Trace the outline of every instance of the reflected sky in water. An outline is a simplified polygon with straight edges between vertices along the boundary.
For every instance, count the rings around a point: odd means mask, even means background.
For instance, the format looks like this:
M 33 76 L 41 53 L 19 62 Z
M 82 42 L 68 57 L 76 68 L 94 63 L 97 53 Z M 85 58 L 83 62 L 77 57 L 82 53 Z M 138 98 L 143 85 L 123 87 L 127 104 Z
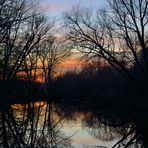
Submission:
M 41 147 L 48 148 L 46 147 L 67 148 L 86 148 L 92 146 L 103 146 L 109 148 L 113 146 L 117 143 L 116 147 L 117 146 L 122 147 L 124 143 L 128 143 L 131 139 L 135 138 L 135 129 L 132 129 L 132 125 L 130 123 L 126 125 L 117 127 L 107 126 L 107 123 L 114 121 L 115 122 L 114 118 L 112 116 L 109 120 L 108 112 L 106 113 L 94 108 L 90 108 L 87 106 L 77 106 L 76 104 L 65 102 L 64 104 L 47 102 L 27 102 L 29 103 L 17 104 L 4 104 L 0 106 L 0 123 L 1 127 L 0 130 L 0 146 L 3 147 L 8 147 L 8 148 L 13 146 L 21 148 L 37 147 Z M 136 141 L 134 146 L 142 146 Z M 117 141 L 125 137 L 126 138 L 120 143 Z M 103 123 L 107 114 L 106 123 Z M 118 118 L 118 124 L 121 122 Z M 128 134 L 128 138 L 124 136 Z
M 67 136 L 71 136 L 72 133 L 76 133 L 75 134 L 72 138 L 72 144 L 74 147 L 75 148 L 84 148 L 84 146 L 105 146 L 109 148 L 114 145 L 117 141 L 116 139 L 110 142 L 108 142 L 102 141 L 92 136 L 88 133 L 87 128 L 82 127 L 82 125 L 81 121 L 78 121 L 74 123 L 71 121 L 69 122 L 65 122 L 65 123 L 62 130 Z
M 28 118 L 27 116 L 31 116 L 28 114 L 22 114 L 25 112 L 30 111 L 28 112 L 34 116 L 30 117 L 32 118 L 30 122 L 34 122 L 37 123 L 37 117 L 39 120 L 37 130 L 42 130 L 42 132 L 46 132 L 47 131 L 43 131 L 42 127 L 45 126 L 49 125 L 50 122 L 50 127 L 45 127 L 46 130 L 53 130 L 54 132 L 58 132 L 57 135 L 55 134 L 54 136 L 60 136 L 61 138 L 58 137 L 54 138 L 60 142 L 62 138 L 63 139 L 69 139 L 71 144 L 74 148 L 82 148 L 90 146 L 103 146 L 110 147 L 114 145 L 117 141 L 117 137 L 119 137 L 113 131 L 113 135 L 116 135 L 111 139 L 106 141 L 102 136 L 104 130 L 100 129 L 101 132 L 103 132 L 99 135 L 99 132 L 97 136 L 92 134 L 91 131 L 95 131 L 98 132 L 97 129 L 98 131 L 100 125 L 97 125 L 98 127 L 87 127 L 87 123 L 91 123 L 91 119 L 93 115 L 91 112 L 87 111 L 77 111 L 76 107 L 71 107 L 71 109 L 65 110 L 63 110 L 67 108 L 51 103 L 41 102 L 33 102 L 35 103 L 21 104 L 16 104 L 10 105 L 12 108 L 14 116 L 15 114 L 14 121 L 17 118 Z M 30 127 L 30 123 L 28 123 L 27 128 L 29 128 Z M 47 122 L 46 125 L 44 125 L 45 120 Z M 32 132 L 34 131 L 30 131 L 30 135 Z M 101 139 L 99 139 L 99 136 L 100 136 Z M 103 125 L 102 128 L 104 128 Z M 70 146 L 66 147 L 69 148 L 69 147 Z

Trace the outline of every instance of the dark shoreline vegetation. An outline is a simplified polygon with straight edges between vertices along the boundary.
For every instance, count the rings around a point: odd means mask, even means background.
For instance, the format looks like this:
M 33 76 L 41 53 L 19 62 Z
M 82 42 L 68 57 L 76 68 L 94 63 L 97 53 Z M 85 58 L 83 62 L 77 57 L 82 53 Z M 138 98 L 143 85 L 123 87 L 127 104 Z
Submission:
M 7 148 L 11 147 L 26 148 L 40 147 L 65 148 L 71 148 L 71 137 L 65 137 L 60 130 L 64 118 L 75 120 L 75 116 L 76 112 L 84 113 L 83 126 L 90 129 L 90 135 L 108 141 L 115 138 L 119 140 L 111 148 L 126 148 L 135 147 L 148 148 L 148 92 L 147 94 L 148 83 L 148 1 L 144 0 L 107 0 L 108 3 L 106 9 L 98 10 L 91 10 L 82 6 L 78 5 L 63 13 L 61 28 L 64 28 L 61 40 L 55 35 L 56 21 L 48 17 L 39 8 L 39 3 L 26 0 L 2 0 L 0 3 L 0 97 L 0 147 Z M 85 64 L 79 69 L 65 72 L 58 76 L 57 66 L 67 58 L 73 55 L 75 50 L 77 50 L 81 59 Z

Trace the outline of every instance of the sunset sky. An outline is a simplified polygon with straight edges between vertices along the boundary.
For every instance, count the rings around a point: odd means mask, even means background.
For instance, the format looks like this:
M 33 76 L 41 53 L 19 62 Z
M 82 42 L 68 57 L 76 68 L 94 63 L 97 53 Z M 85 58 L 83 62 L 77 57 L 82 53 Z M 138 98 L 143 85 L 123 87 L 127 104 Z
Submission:
M 73 6 L 79 4 L 82 6 L 95 8 L 102 8 L 104 7 L 106 2 L 104 1 L 106 0 L 42 0 L 41 3 L 41 8 L 46 11 L 48 16 L 50 17 L 54 17 L 58 20 L 57 23 L 58 25 L 58 22 L 62 20 L 61 17 L 62 19 L 62 13 L 67 10 L 69 10 Z M 81 66 L 79 61 L 76 56 L 75 57 L 71 57 L 66 60 L 61 64 L 60 63 L 60 68 L 63 68 L 65 72 L 65 69 L 69 69 L 70 70 L 76 68 L 80 68 Z M 60 29 L 57 29 L 56 32 L 58 36 L 58 32 L 62 33 Z

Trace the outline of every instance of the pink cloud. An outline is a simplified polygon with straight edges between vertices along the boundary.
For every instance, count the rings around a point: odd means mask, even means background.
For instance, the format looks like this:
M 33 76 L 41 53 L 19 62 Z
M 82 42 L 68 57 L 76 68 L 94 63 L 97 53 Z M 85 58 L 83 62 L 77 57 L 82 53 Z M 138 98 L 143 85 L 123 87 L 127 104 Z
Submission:
M 49 10 L 50 12 L 50 10 L 55 11 L 67 9 L 69 6 L 65 4 L 51 3 L 45 3 L 41 5 L 41 9 L 47 11 Z

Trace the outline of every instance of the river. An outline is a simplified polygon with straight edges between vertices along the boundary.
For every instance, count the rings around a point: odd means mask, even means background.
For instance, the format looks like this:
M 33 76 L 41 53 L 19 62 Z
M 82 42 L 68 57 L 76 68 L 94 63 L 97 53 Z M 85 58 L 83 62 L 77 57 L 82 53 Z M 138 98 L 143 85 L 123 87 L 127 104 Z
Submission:
M 122 137 L 123 131 L 126 131 L 127 128 L 116 127 L 108 126 L 103 123 L 102 113 L 97 110 L 91 110 L 85 106 L 81 106 L 69 104 L 65 105 L 48 102 L 27 102 L 20 104 L 21 103 L 5 104 L 1 105 L 0 118 L 1 125 L 0 130 L 0 147 L 15 147 L 24 148 L 28 147 L 61 148 L 91 148 L 91 147 L 109 148 L 113 147 Z

